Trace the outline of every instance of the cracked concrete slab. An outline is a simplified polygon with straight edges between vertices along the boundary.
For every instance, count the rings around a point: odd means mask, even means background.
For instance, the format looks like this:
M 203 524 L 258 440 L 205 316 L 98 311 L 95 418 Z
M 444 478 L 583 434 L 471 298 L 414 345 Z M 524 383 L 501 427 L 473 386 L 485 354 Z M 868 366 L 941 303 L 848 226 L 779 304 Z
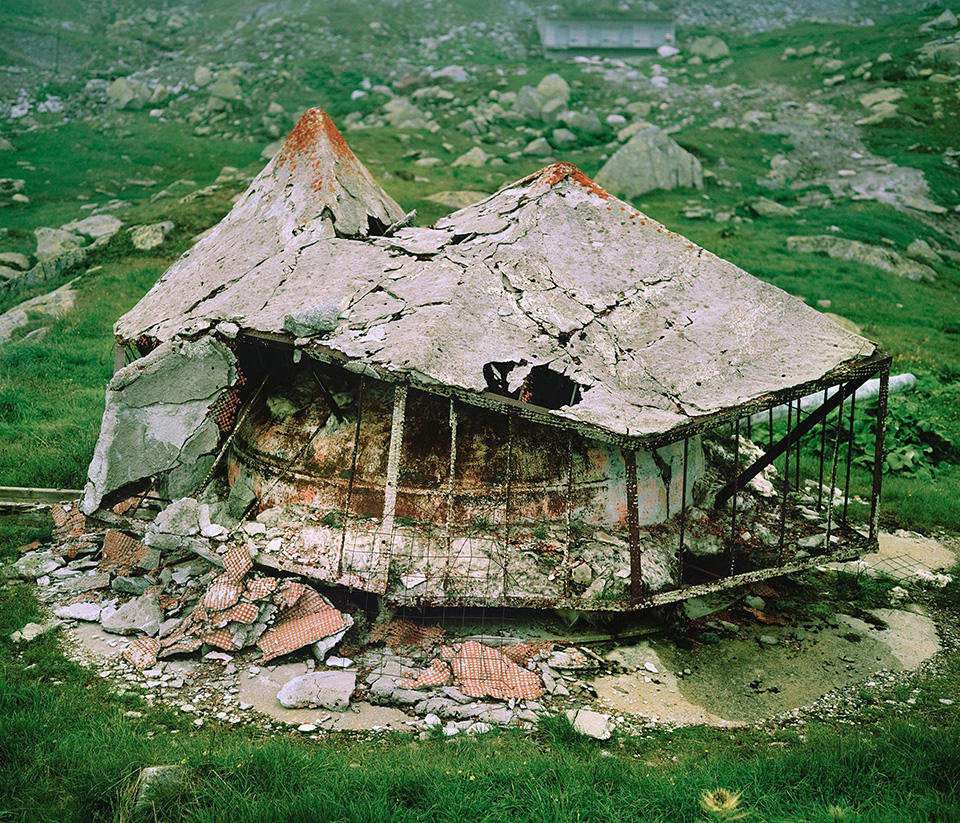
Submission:
M 230 319 L 244 331 L 284 335 L 284 316 L 304 305 L 338 305 L 342 315 L 335 329 L 316 338 L 326 355 L 346 359 L 347 369 L 459 392 L 464 400 L 487 391 L 483 368 L 489 362 L 513 362 L 525 368 L 544 363 L 583 387 L 580 402 L 547 412 L 556 419 L 627 437 L 662 434 L 686 422 L 822 376 L 840 366 L 872 355 L 875 347 L 776 288 L 754 278 L 613 197 L 568 164 L 555 164 L 437 222 L 432 229 L 403 228 L 392 234 L 383 227 L 402 220 L 402 210 L 379 189 L 322 112 L 311 110 L 230 214 L 215 231 L 175 264 L 140 304 L 117 323 L 117 335 L 130 341 L 143 334 L 162 341 Z

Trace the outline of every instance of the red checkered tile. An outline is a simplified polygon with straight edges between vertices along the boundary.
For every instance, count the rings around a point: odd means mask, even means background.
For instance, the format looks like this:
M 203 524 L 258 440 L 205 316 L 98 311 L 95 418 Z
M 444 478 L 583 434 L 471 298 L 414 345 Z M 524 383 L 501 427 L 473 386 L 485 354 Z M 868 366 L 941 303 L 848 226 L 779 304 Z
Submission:
M 227 574 L 221 574 L 208 589 L 201 602 L 206 609 L 220 611 L 234 605 L 238 600 L 242 592 L 242 587 L 235 582 L 231 582 Z
M 400 681 L 398 685 L 404 688 L 417 689 L 428 686 L 431 687 L 446 685 L 450 680 L 451 676 L 451 670 L 448 664 L 438 657 L 431 662 L 429 667 L 421 672 L 418 678 Z
M 250 624 L 255 622 L 259 614 L 259 610 L 256 605 L 249 603 L 239 603 L 234 606 L 211 616 L 210 621 L 210 625 L 214 628 L 221 628 L 232 622 Z
M 542 642 L 530 643 L 521 643 L 516 645 L 501 648 L 501 653 L 519 666 L 523 666 L 541 650 L 552 651 L 555 646 L 553 642 L 547 641 Z
M 230 549 L 223 558 L 227 578 L 231 581 L 238 583 L 254 565 L 246 548 L 240 544 Z
M 190 653 L 197 650 L 202 646 L 202 642 L 199 638 L 191 637 L 185 637 L 168 644 L 164 643 L 162 650 L 158 653 L 158 657 L 167 657 L 177 653 Z
M 281 582 L 273 596 L 273 601 L 280 609 L 292 607 L 299 599 L 306 589 L 304 585 L 287 580 Z
M 123 574 L 131 572 L 136 561 L 151 549 L 137 539 L 117 530 L 110 529 L 105 533 L 101 559 L 99 567 L 101 571 L 112 571 Z
M 226 651 L 236 651 L 241 648 L 236 642 L 231 632 L 227 628 L 222 628 L 215 631 L 204 633 L 201 637 L 203 642 L 217 647 Z
M 264 662 L 335 634 L 343 630 L 347 624 L 340 612 L 334 609 L 328 610 L 282 622 L 265 632 L 260 638 L 257 644 L 264 653 Z
M 279 615 L 279 619 L 284 621 L 331 609 L 333 608 L 332 604 L 323 596 L 311 588 L 305 587 L 302 594 L 293 606 L 285 610 Z
M 78 537 L 86 532 L 86 519 L 79 507 L 80 501 L 76 501 L 67 507 L 59 504 L 54 505 L 51 509 L 51 513 L 54 523 L 53 534 L 57 541 L 63 541 L 73 537 Z
M 374 628 L 370 636 L 370 642 L 374 643 L 382 641 L 391 649 L 399 649 L 407 647 L 413 647 L 421 649 L 429 649 L 441 640 L 446 632 L 442 628 L 435 626 L 428 626 L 409 620 L 399 618 Z
M 478 698 L 488 696 L 503 699 L 515 698 L 534 699 L 543 694 L 543 685 L 537 674 L 516 665 L 498 651 L 474 641 L 468 641 L 449 647 L 443 647 L 441 657 L 449 662 L 454 675 L 454 683 L 467 695 Z
M 131 643 L 123 652 L 123 657 L 139 669 L 144 669 L 155 663 L 157 659 L 157 655 L 161 648 L 161 642 L 153 638 L 144 636 L 139 638 Z
M 259 600 L 273 593 L 276 589 L 279 582 L 277 578 L 267 577 L 260 577 L 247 581 L 245 596 L 250 600 Z

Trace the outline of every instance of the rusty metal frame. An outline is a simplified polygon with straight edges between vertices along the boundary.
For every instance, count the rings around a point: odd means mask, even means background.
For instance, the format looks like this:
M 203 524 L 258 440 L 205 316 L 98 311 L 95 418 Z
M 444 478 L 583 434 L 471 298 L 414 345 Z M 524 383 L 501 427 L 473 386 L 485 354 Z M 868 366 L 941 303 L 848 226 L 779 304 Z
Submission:
M 566 586 L 559 598 L 509 594 L 510 514 L 514 464 L 511 453 L 514 421 L 519 418 L 556 427 L 620 447 L 625 467 L 630 565 L 629 595 L 610 601 L 608 606 L 625 612 L 664 604 L 814 567 L 828 561 L 846 560 L 876 548 L 879 498 L 883 459 L 883 442 L 891 356 L 882 353 L 834 371 L 822 378 L 690 421 L 665 434 L 625 437 L 553 415 L 551 411 L 490 393 L 477 395 L 445 387 L 427 386 L 332 357 L 328 359 L 314 349 L 306 350 L 313 358 L 360 374 L 358 414 L 343 535 L 345 542 L 360 426 L 365 376 L 393 384 L 395 390 L 383 519 L 376 536 L 379 545 L 392 544 L 396 529 L 390 502 L 391 489 L 395 500 L 408 387 L 449 398 L 450 438 L 449 475 L 445 492 L 447 507 L 444 527 L 448 558 L 452 553 L 458 429 L 458 401 L 506 415 L 507 467 L 504 489 L 505 520 L 498 541 L 504 554 L 500 594 L 459 594 L 452 603 L 458 606 L 496 606 L 582 608 L 580 600 Z M 688 475 L 690 438 L 729 422 L 735 438 L 733 480 L 715 497 L 718 508 L 732 498 L 732 514 L 724 550 L 730 555 L 726 573 L 709 572 L 716 580 L 684 584 L 684 554 L 688 515 Z M 675 552 L 676 576 L 671 588 L 656 592 L 644 591 L 637 469 L 637 449 L 649 450 L 683 441 L 683 471 L 679 519 L 679 538 Z M 821 424 L 821 446 L 826 445 L 828 419 L 835 410 L 837 415 L 829 498 L 826 505 L 824 553 L 805 557 L 785 557 L 788 512 L 792 491 L 799 491 L 799 481 L 800 439 Z M 869 534 L 863 535 L 846 523 L 846 505 L 850 491 L 851 455 L 848 446 L 842 512 L 834 504 L 841 437 L 853 423 L 855 408 L 852 403 L 848 425 L 844 405 L 868 378 L 880 372 L 881 385 L 874 462 Z M 749 481 L 783 455 L 785 462 L 781 486 L 779 545 L 774 547 L 776 562 L 736 574 L 737 558 L 738 493 Z M 741 471 L 739 441 L 741 419 L 783 404 L 788 405 L 787 435 L 776 442 L 771 438 L 763 456 Z M 820 408 L 801 418 L 799 399 L 820 389 L 826 394 L 833 385 L 839 388 Z M 572 439 L 569 439 L 566 522 L 568 545 L 571 540 L 571 510 L 574 484 Z M 433 602 L 430 596 L 391 591 L 386 596 L 391 603 L 423 605 Z M 260 557 L 260 562 L 311 576 L 310 566 Z M 246 335 L 261 342 L 286 348 L 291 344 L 280 336 Z M 817 508 L 822 510 L 824 455 L 822 447 Z M 834 548 L 835 532 L 843 533 L 843 541 Z

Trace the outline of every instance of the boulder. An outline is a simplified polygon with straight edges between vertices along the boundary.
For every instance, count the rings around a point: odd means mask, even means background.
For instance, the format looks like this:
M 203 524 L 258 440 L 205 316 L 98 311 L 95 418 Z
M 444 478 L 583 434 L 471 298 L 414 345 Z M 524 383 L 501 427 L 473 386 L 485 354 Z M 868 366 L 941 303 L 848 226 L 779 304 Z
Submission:
M 4 252 L 0 254 L 0 264 L 20 270 L 27 270 L 30 266 L 30 260 L 26 255 L 14 252 Z
M 100 214 L 73 221 L 62 226 L 62 230 L 81 234 L 91 238 L 95 241 L 100 241 L 98 245 L 104 243 L 116 234 L 123 225 L 122 221 L 112 215 L 106 214 Z
M 156 594 L 140 596 L 129 601 L 108 617 L 101 622 L 104 630 L 111 633 L 124 635 L 139 634 L 150 636 L 155 636 L 158 632 L 163 619 L 163 613 L 159 604 L 159 599 Z
M 77 234 L 59 229 L 47 227 L 40 227 L 34 230 L 37 244 L 36 256 L 39 261 L 50 260 L 55 258 L 76 256 L 78 260 L 83 258 L 82 248 L 85 244 L 84 238 Z
M 170 221 L 163 221 L 163 222 L 152 224 L 133 227 L 129 229 L 134 247 L 140 250 L 149 250 L 157 247 L 163 243 L 168 233 L 173 230 L 174 224 Z
M 791 218 L 796 216 L 795 209 L 788 207 L 767 198 L 762 197 L 750 202 L 750 210 L 758 217 L 771 218 Z
M 356 671 L 324 671 L 300 676 L 288 681 L 279 691 L 277 697 L 282 706 L 289 708 L 298 708 L 308 706 L 318 706 L 328 709 L 342 711 L 349 706 L 351 695 L 356 685 Z
M 529 143 L 523 150 L 523 155 L 538 157 L 547 157 L 552 153 L 553 149 L 549 142 L 544 137 L 539 137 Z
M 559 74 L 553 73 L 544 77 L 537 86 L 536 89 L 538 96 L 543 103 L 554 100 L 560 100 L 565 107 L 568 104 L 571 96 L 571 90 L 569 85 L 565 79 Z
M 926 264 L 903 257 L 894 251 L 860 242 L 827 235 L 815 235 L 813 236 L 793 236 L 788 238 L 787 245 L 789 253 L 820 253 L 836 258 L 862 263 L 910 280 L 934 282 L 937 278 L 937 273 Z
M 696 38 L 687 45 L 687 51 L 694 56 L 698 56 L 705 61 L 714 61 L 722 59 L 730 55 L 730 51 L 728 45 L 719 37 L 713 35 L 709 35 L 704 37 Z
M 516 100 L 514 104 L 514 111 L 525 119 L 534 120 L 538 120 L 542 118 L 543 101 L 537 91 L 533 88 L 529 86 L 523 86 L 517 93 Z
M 600 740 L 606 740 L 610 738 L 614 729 L 613 720 L 611 716 L 584 709 L 567 711 L 567 716 L 576 731 L 587 736 Z
M 194 76 L 194 82 L 200 89 L 210 84 L 214 78 L 213 72 L 207 66 L 199 66 L 195 69 Z
M 387 124 L 393 128 L 426 129 L 431 129 L 433 124 L 430 123 L 428 116 L 405 97 L 398 96 L 386 102 L 382 108 Z
M 242 101 L 242 93 L 236 76 L 229 72 L 220 72 L 209 89 L 210 97 L 224 101 Z
M 149 102 L 151 95 L 151 89 L 144 82 L 128 78 L 117 78 L 108 86 L 106 93 L 108 105 L 120 110 L 141 110 Z
M 952 30 L 958 27 L 958 20 L 956 16 L 950 9 L 945 9 L 939 16 L 928 22 L 920 27 L 920 32 L 939 31 L 947 31 Z
M 582 111 L 568 111 L 560 115 L 559 120 L 572 130 L 589 134 L 598 134 L 604 130 L 604 127 L 597 115 L 591 111 L 584 110 Z
M 62 624 L 60 620 L 52 619 L 48 619 L 40 623 L 30 622 L 25 625 L 19 630 L 15 631 L 9 636 L 14 643 L 29 642 L 46 633 L 57 628 Z
M 10 568 L 11 577 L 33 580 L 49 574 L 63 565 L 62 559 L 49 552 L 29 552 L 18 559 Z
M 463 83 L 467 82 L 471 80 L 471 76 L 462 66 L 456 65 L 450 65 L 431 73 L 431 79 L 438 82 Z
M 454 160 L 451 165 L 454 167 L 466 166 L 467 167 L 481 167 L 485 165 L 491 156 L 478 146 L 475 146 L 467 152 Z
M 671 189 L 679 187 L 693 187 L 699 189 L 703 187 L 703 176 L 700 161 L 682 148 L 658 127 L 652 126 L 637 133 L 608 160 L 595 177 L 595 182 L 616 195 L 631 198 L 655 189 Z

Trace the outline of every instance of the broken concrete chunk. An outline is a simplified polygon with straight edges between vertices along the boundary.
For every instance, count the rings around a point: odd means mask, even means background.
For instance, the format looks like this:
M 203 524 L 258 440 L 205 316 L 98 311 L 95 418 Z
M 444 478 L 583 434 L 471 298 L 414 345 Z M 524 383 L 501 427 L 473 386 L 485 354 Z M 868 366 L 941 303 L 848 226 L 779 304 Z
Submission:
M 164 533 L 190 536 L 195 535 L 199 532 L 199 505 L 197 500 L 188 497 L 174 501 L 158 514 L 153 524 L 153 530 Z
M 65 619 L 92 622 L 99 622 L 102 609 L 99 603 L 80 602 L 56 609 L 54 613 L 57 617 Z
M 30 552 L 18 559 L 11 567 L 12 576 L 25 579 L 35 579 L 51 573 L 63 565 L 63 560 L 49 552 Z
M 163 617 L 159 604 L 158 595 L 146 595 L 129 601 L 102 622 L 103 629 L 108 632 L 125 635 L 136 634 L 142 634 L 153 637 L 158 633 Z
M 574 709 L 567 711 L 566 715 L 577 732 L 599 740 L 606 740 L 610 738 L 614 727 L 613 720 L 611 716 L 584 709 L 578 710 Z
M 297 677 L 286 683 L 276 697 L 285 708 L 298 708 L 308 706 L 319 706 L 327 709 L 339 711 L 346 709 L 350 702 L 350 698 L 356 684 L 356 671 L 340 671 L 336 672 L 318 672 Z
M 299 338 L 311 337 L 333 331 L 337 327 L 340 311 L 336 304 L 325 304 L 285 315 L 284 320 L 284 329 L 292 333 Z
M 89 478 L 82 506 L 86 514 L 95 511 L 105 493 L 146 477 L 173 469 L 189 458 L 184 449 L 207 423 L 209 410 L 221 393 L 236 379 L 235 356 L 225 345 L 207 336 L 194 341 L 174 341 L 163 344 L 146 356 L 118 371 L 109 384 L 101 432 L 88 473 Z

